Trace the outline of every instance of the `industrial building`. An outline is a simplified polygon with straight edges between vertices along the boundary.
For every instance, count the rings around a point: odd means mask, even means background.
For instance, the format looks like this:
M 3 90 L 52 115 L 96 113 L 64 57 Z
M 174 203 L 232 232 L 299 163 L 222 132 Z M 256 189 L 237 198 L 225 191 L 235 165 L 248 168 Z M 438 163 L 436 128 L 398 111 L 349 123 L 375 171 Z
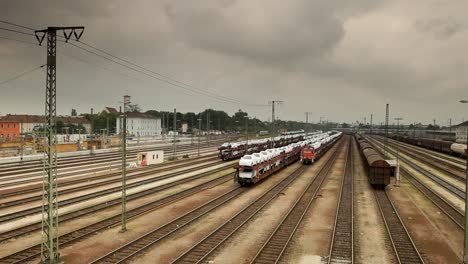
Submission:
M 152 116 L 147 114 L 136 112 L 126 112 L 127 118 L 127 134 L 133 136 L 157 136 L 161 135 L 161 119 Z M 121 122 L 120 118 L 117 118 L 117 134 L 121 133 Z
M 466 143 L 467 141 L 468 123 L 468 121 L 466 121 L 456 126 L 456 142 L 461 143 Z

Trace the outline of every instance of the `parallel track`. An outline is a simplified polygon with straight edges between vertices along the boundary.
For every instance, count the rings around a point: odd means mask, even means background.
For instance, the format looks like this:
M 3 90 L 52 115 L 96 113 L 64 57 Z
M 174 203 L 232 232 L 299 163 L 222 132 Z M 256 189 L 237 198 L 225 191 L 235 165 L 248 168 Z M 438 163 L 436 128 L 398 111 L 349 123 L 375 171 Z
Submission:
M 415 145 L 400 141 L 392 139 L 389 139 L 395 141 L 396 141 L 419 152 L 428 153 L 428 154 L 433 156 L 438 157 L 441 159 L 447 160 L 464 166 L 466 165 L 466 161 L 460 158 L 455 157 L 448 154 L 443 153 L 420 146 Z
M 438 176 L 413 163 L 407 159 L 401 156 L 400 155 L 400 160 L 404 162 L 413 169 L 417 171 L 426 177 L 437 183 L 442 187 L 453 194 L 459 198 L 463 200 L 465 200 L 465 190 L 462 189 L 458 187 Z M 392 150 L 388 149 L 388 152 L 392 154 L 392 155 L 396 155 L 396 152 Z M 370 140 L 374 142 L 375 139 Z M 379 144 L 383 144 L 380 141 Z
M 104 162 L 115 161 L 119 161 L 121 152 L 117 150 L 109 153 L 101 153 L 92 155 L 63 157 L 58 159 L 58 168 L 67 167 L 76 167 L 84 164 Z M 41 172 L 43 168 L 43 160 L 35 160 L 33 161 L 29 161 L 5 163 L 0 164 L 0 177 L 4 176 L 13 175 L 18 173 Z M 127 153 L 127 158 L 133 158 L 136 153 L 143 151 L 151 151 L 156 150 L 171 151 L 173 146 L 165 146 L 161 147 L 155 146 L 154 147 L 150 147 L 134 149 L 129 150 Z M 181 144 L 178 148 L 178 150 L 194 150 L 198 148 L 197 144 L 192 145 L 190 144 Z M 217 147 L 219 142 L 223 140 L 217 140 L 212 142 L 201 144 L 200 147 L 208 148 L 209 147 Z
M 186 197 L 223 183 L 232 179 L 233 174 L 229 173 L 188 189 L 182 191 L 165 197 L 155 201 L 148 203 L 127 211 L 127 217 L 129 220 L 136 217 L 154 210 L 172 203 Z M 61 235 L 59 238 L 60 246 L 68 245 L 81 239 L 89 237 L 97 233 L 98 232 L 117 225 L 121 223 L 121 215 L 117 214 L 101 221 L 87 226 L 67 234 Z M 0 259 L 0 263 L 22 263 L 33 259 L 40 256 L 41 245 L 39 244 L 16 253 Z M 153 193 L 176 185 L 183 182 L 178 181 L 164 186 L 164 188 L 154 189 Z M 60 222 L 70 220 L 76 216 L 68 214 L 60 218 Z M 148 194 L 139 193 L 134 195 L 128 196 L 128 199 L 132 200 Z M 105 208 L 92 208 L 93 211 L 88 211 L 87 214 L 90 214 Z M 206 173 L 198 176 L 198 178 L 205 176 Z M 115 203 L 110 206 L 118 205 Z M 40 229 L 40 223 L 38 227 Z
M 278 263 L 303 219 L 316 196 L 323 182 L 329 174 L 330 171 L 336 160 L 338 155 L 336 153 L 337 149 L 335 149 L 335 153 L 329 158 L 324 166 L 320 170 L 316 177 L 311 180 L 306 188 L 301 194 L 292 207 L 283 218 L 255 256 L 251 261 L 251 263 Z
M 341 185 L 341 189 L 336 216 L 334 227 L 334 229 L 328 262 L 329 264 L 334 263 L 332 264 L 354 263 L 354 236 L 353 229 L 354 231 L 353 219 L 354 219 L 353 202 L 353 150 L 355 142 L 352 140 L 349 146 L 345 166 L 345 170 Z
M 374 190 L 374 194 L 388 234 L 398 261 L 398 263 L 405 264 L 423 264 L 424 262 L 417 248 L 411 238 L 411 237 L 403 223 L 396 209 L 384 190 Z
M 121 171 L 114 172 L 90 177 L 84 177 L 63 182 L 58 181 L 60 195 L 77 191 L 81 191 L 87 188 L 92 188 L 121 181 Z M 153 174 L 177 169 L 191 162 L 201 163 L 209 161 L 215 161 L 219 159 L 212 157 L 208 157 L 208 158 L 184 160 L 183 165 L 179 165 L 183 162 L 173 163 L 164 163 L 160 165 L 127 170 L 127 179 L 131 179 Z M 3 203 L 0 201 L 1 208 L 4 208 L 41 199 L 41 194 L 33 195 L 27 197 L 23 197 L 19 200 Z M 43 187 L 36 187 L 32 186 L 29 188 L 20 188 L 22 189 L 10 193 L 0 194 L 0 199 L 13 196 L 21 195 L 34 192 L 41 192 Z M 74 185 L 80 183 L 89 183 L 89 184 L 63 189 L 64 186 Z M 95 180 L 100 182 L 90 182 Z
M 127 184 L 127 189 L 133 188 L 139 186 L 155 182 L 170 178 L 176 176 L 206 168 L 224 162 L 219 161 L 213 164 L 207 164 L 168 174 L 157 177 L 145 179 L 137 182 Z M 81 202 L 116 192 L 121 191 L 122 186 L 118 186 L 86 194 L 81 196 L 75 197 L 65 200 L 59 202 L 59 208 L 65 206 Z M 0 216 L 0 223 L 6 222 L 36 213 L 40 213 L 42 210 L 42 206 L 40 205 L 19 211 L 6 214 Z M 216 169 L 220 171 L 231 167 L 233 165 L 227 165 Z M 155 172 L 151 172 L 150 175 Z
M 400 167 L 402 174 L 410 183 L 424 195 L 436 206 L 442 211 L 460 228 L 464 231 L 464 213 L 458 209 L 442 196 L 432 190 L 429 186 L 419 179 L 411 174 L 409 171 L 402 167 Z

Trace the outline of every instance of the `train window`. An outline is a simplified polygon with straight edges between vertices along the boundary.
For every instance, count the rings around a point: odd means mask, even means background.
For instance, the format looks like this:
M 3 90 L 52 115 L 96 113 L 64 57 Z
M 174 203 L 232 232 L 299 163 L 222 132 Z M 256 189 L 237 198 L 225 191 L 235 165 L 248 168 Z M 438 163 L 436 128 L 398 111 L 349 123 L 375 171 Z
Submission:
M 153 159 L 155 159 L 155 155 L 153 155 Z

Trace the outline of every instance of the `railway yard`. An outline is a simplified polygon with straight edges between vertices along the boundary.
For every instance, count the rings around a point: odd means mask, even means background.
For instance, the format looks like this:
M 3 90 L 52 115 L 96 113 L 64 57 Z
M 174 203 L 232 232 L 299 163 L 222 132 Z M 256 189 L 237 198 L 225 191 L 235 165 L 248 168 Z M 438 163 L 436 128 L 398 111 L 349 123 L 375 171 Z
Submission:
M 325 133 L 302 138 L 292 138 L 291 149 L 285 148 L 283 152 L 263 151 L 270 158 L 260 163 L 247 165 L 240 163 L 238 157 L 220 159 L 222 138 L 202 143 L 198 154 L 198 146 L 188 143 L 178 144 L 178 159 L 147 167 L 127 168 L 127 230 L 121 233 L 121 160 L 118 152 L 79 156 L 62 157 L 58 159 L 59 224 L 60 259 L 65 263 L 459 263 L 463 253 L 465 178 L 465 161 L 461 158 L 376 135 Z M 41 254 L 42 164 L 40 160 L 0 164 L 0 263 L 38 263 Z M 399 159 L 401 182 L 397 183 L 393 175 L 388 176 L 389 184 L 370 185 L 370 177 L 378 173 L 374 160 L 387 154 L 386 159 Z M 322 145 L 310 165 L 304 165 L 301 148 L 318 140 Z M 154 146 L 128 150 L 127 163 L 136 161 L 136 153 L 147 150 L 171 151 L 171 146 Z M 245 184 L 245 172 L 252 173 L 251 184 Z M 372 163 L 366 148 L 374 148 Z

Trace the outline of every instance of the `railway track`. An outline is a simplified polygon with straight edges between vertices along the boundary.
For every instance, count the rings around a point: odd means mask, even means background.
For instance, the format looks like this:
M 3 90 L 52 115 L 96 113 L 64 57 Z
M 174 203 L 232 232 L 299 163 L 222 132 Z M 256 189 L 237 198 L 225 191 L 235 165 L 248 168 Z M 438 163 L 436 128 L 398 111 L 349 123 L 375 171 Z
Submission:
M 400 155 L 400 160 L 421 174 L 435 182 L 445 189 L 453 194 L 459 198 L 463 200 L 465 200 L 465 190 L 464 190 L 441 178 L 433 173 L 426 170 L 420 166 L 419 166 L 415 164 L 409 160 L 401 156 Z M 382 145 L 382 143 L 377 141 L 373 139 L 370 139 L 370 142 L 374 142 L 373 145 L 377 144 Z M 392 154 L 392 155 L 396 155 L 396 152 L 388 148 L 388 152 Z
M 121 159 L 117 162 L 113 162 L 105 164 L 89 164 L 78 168 L 63 170 L 58 170 L 57 173 L 60 180 L 79 175 L 84 175 L 92 173 L 102 173 L 119 170 L 121 169 Z M 42 182 L 43 172 L 36 174 L 16 174 L 16 176 L 10 176 L 0 177 L 0 188 L 6 188 L 17 185 L 33 183 Z M 200 152 L 201 155 L 208 156 L 216 156 L 211 149 L 211 151 L 204 151 Z M 192 154 L 191 150 L 178 153 L 177 157 L 181 158 L 185 155 Z M 182 162 L 185 160 L 190 160 L 195 158 L 179 159 L 170 163 L 175 164 L 178 162 Z M 133 161 L 131 160 L 127 160 L 127 166 Z M 163 160 L 168 162 L 168 159 Z M 203 155 L 208 153 L 210 155 Z M 132 159 L 135 161 L 137 159 Z
M 396 256 L 398 263 L 405 264 L 423 264 L 424 262 L 417 248 L 411 238 L 411 237 L 403 223 L 396 209 L 384 190 L 375 189 L 374 194 L 388 234 Z
M 466 165 L 466 161 L 463 159 L 451 156 L 447 154 L 439 153 L 439 152 L 418 146 L 410 144 L 400 141 L 392 139 L 388 139 L 391 140 L 396 141 L 405 146 L 413 149 L 416 151 L 424 153 L 428 153 L 428 154 L 439 158 L 445 160 L 464 166 Z
M 300 195 L 291 209 L 286 214 L 269 237 L 262 246 L 250 263 L 278 263 L 303 219 L 316 196 L 323 182 L 328 175 L 338 156 L 335 151 L 327 161 L 325 165 L 321 168 L 316 177 L 311 180 L 306 188 Z
M 465 170 L 456 165 L 443 162 L 442 161 L 427 154 L 421 153 L 415 153 L 410 149 L 394 143 L 392 142 L 391 144 L 398 147 L 399 151 L 407 156 L 411 157 L 411 158 L 419 161 L 435 169 L 440 170 L 447 174 L 449 176 L 461 182 L 465 182 L 465 175 L 464 177 Z
M 224 163 L 221 161 L 219 161 L 214 164 L 207 164 L 168 174 L 162 175 L 158 177 L 145 179 L 140 181 L 127 184 L 127 189 L 159 181 L 173 177 L 202 169 L 208 168 L 213 165 Z M 86 194 L 68 199 L 67 200 L 59 201 L 59 208 L 65 206 L 81 202 L 116 192 L 121 191 L 121 186 L 116 186 L 103 190 Z M 42 210 L 42 206 L 40 205 L 19 211 L 8 213 L 0 216 L 0 223 L 6 222 L 33 214 L 40 213 Z M 227 165 L 216 169 L 216 170 L 220 171 L 232 167 L 232 165 Z M 149 173 L 144 173 L 150 175 L 155 172 Z M 144 176 L 143 173 L 138 176 Z
M 354 217 L 353 204 L 354 200 L 353 195 L 353 150 L 355 142 L 353 141 L 349 144 L 344 174 L 341 184 L 341 190 L 339 198 L 334 228 L 328 261 L 329 264 L 335 264 L 354 263 L 354 234 L 353 232 L 354 228 L 353 221 Z
M 188 196 L 193 195 L 207 189 L 226 182 L 232 180 L 233 173 L 229 173 L 185 190 L 148 203 L 127 211 L 127 219 L 130 220 L 149 212 L 170 204 Z M 61 235 L 59 238 L 60 246 L 69 245 L 82 239 L 90 237 L 98 232 L 120 224 L 121 222 L 121 214 L 118 214 L 102 220 L 102 221 L 92 224 L 69 233 Z M 41 244 L 36 245 L 28 248 L 0 259 L 0 263 L 7 263 L 11 264 L 22 263 L 32 260 L 40 256 L 41 250 Z M 67 215 L 59 217 L 60 222 L 71 220 L 74 216 Z M 139 192 L 138 194 L 128 196 L 129 201 L 143 196 Z M 89 214 L 99 211 L 105 208 L 92 208 L 93 210 L 86 213 Z M 171 184 L 166 185 L 164 189 L 174 186 L 183 182 L 176 182 Z M 154 190 L 154 192 L 162 190 L 164 188 L 159 188 L 158 190 Z M 197 177 L 205 176 L 205 173 Z M 41 229 L 40 224 L 37 228 Z M 112 205 L 118 205 L 118 203 Z
M 402 168 L 402 173 L 405 178 L 431 201 L 435 205 L 442 211 L 460 228 L 464 231 L 464 212 L 461 211 L 454 206 L 444 198 L 429 188 L 427 185 L 417 178 L 412 176 L 409 172 Z
M 214 199 L 191 211 L 164 225 L 155 229 L 140 237 L 95 260 L 91 263 L 123 263 L 138 254 L 184 227 L 222 205 L 230 201 L 242 193 L 249 189 L 238 187 L 233 190 Z M 214 233 L 221 234 L 221 230 L 225 230 L 238 224 L 246 222 L 250 216 L 257 212 L 279 193 L 302 174 L 306 167 L 301 166 L 283 180 L 276 184 L 228 221 L 227 221 L 207 237 L 213 238 Z M 199 245 L 207 240 L 205 239 L 196 244 Z M 183 257 L 182 255 L 179 259 Z
M 62 157 L 58 159 L 58 168 L 68 167 L 75 167 L 91 163 L 98 163 L 101 161 L 107 162 L 112 161 L 117 161 L 121 159 L 119 150 L 114 152 L 95 154 L 91 156 L 78 156 Z M 23 163 L 16 162 L 0 164 L 0 177 L 4 176 L 13 175 L 20 173 L 40 172 L 43 168 L 43 164 L 42 160 L 35 160 L 33 161 L 23 161 Z M 139 152 L 144 151 L 160 150 L 167 151 L 171 151 L 173 146 L 165 146 L 163 147 L 152 147 L 128 150 L 127 157 L 131 158 Z M 197 150 L 198 145 L 185 144 L 179 146 L 177 150 Z M 205 147 L 203 148 L 217 147 L 221 141 L 215 141 L 213 142 L 201 144 L 200 148 Z
M 404 149 L 410 152 L 414 153 L 418 155 L 422 155 L 426 160 L 429 160 L 435 162 L 439 164 L 441 163 L 445 166 L 450 168 L 458 172 L 464 173 L 465 171 L 465 163 L 463 162 L 459 162 L 459 160 L 452 160 L 444 158 L 442 154 L 439 155 L 441 156 L 436 156 L 431 153 L 429 149 L 418 149 L 416 146 L 404 144 L 403 143 L 392 139 L 388 141 L 397 146 L 401 149 Z
M 57 166 L 58 170 L 72 169 L 76 169 L 82 167 L 86 167 L 97 166 L 102 164 L 107 165 L 111 162 L 119 162 L 121 159 L 121 153 L 117 152 L 116 153 L 110 154 L 106 156 L 88 157 L 82 159 L 65 161 L 59 160 Z M 43 169 L 43 164 L 41 160 L 35 163 L 37 164 L 30 165 L 24 166 L 26 165 L 10 165 L 7 167 L 0 170 L 0 179 L 9 176 L 15 176 L 19 174 L 22 174 L 30 176 L 37 176 L 37 173 L 41 173 Z M 135 159 L 135 155 L 139 152 L 144 151 L 157 150 L 170 151 L 173 149 L 168 147 L 162 148 L 155 148 L 143 150 L 131 151 L 127 153 L 127 160 Z M 177 151 L 193 151 L 198 149 L 198 146 L 187 145 L 189 146 L 180 147 Z M 205 146 L 200 146 L 200 149 L 209 149 L 215 146 Z
M 218 159 L 213 155 L 207 156 L 181 160 L 169 163 L 165 163 L 155 166 L 149 166 L 135 169 L 127 168 L 127 177 L 132 177 L 131 175 L 135 173 L 148 172 L 158 173 L 176 169 L 182 164 L 196 161 L 197 163 L 201 163 L 209 161 L 214 161 Z M 121 170 L 117 171 L 104 174 L 87 177 L 81 177 L 77 179 L 69 180 L 59 180 L 58 184 L 60 188 L 71 185 L 75 184 L 84 183 L 95 180 L 104 180 L 112 177 L 121 176 Z M 16 196 L 33 192 L 42 192 L 42 186 L 37 186 L 38 184 L 35 185 L 30 185 L 13 189 L 9 192 L 5 192 L 0 194 L 0 199 L 13 196 Z M 99 184 L 105 184 L 119 181 L 119 179 L 115 180 L 111 180 L 105 181 Z M 65 190 L 59 190 L 61 194 L 65 193 L 70 192 L 70 188 Z M 33 197 L 22 197 L 21 200 L 30 199 Z M 36 180 L 32 181 L 28 181 L 23 183 L 35 183 Z M 4 207 L 7 205 L 0 203 L 1 206 Z M 5 187 L 5 186 L 0 184 L 0 188 Z M 82 189 L 82 186 L 77 188 Z
M 424 195 L 436 206 L 443 212 L 460 228 L 464 231 L 464 213 L 458 209 L 442 196 L 432 190 L 429 186 L 419 179 L 411 174 L 409 171 L 402 167 L 400 168 L 402 175 L 406 179 L 417 189 Z

